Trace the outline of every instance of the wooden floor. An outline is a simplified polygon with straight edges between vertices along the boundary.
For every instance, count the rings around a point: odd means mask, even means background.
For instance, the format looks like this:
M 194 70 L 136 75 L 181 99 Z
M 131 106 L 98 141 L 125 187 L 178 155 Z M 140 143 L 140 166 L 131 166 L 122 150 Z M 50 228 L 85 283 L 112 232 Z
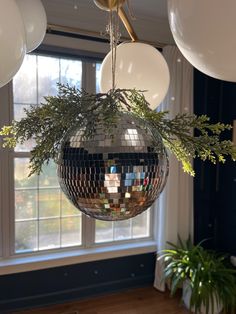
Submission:
M 170 298 L 168 293 L 161 293 L 151 287 L 147 287 L 145 288 L 135 289 L 123 292 L 111 294 L 73 302 L 42 308 L 33 309 L 26 311 L 15 312 L 11 314 L 85 314 L 185 314 L 189 313 L 180 303 L 179 297 L 174 298 Z

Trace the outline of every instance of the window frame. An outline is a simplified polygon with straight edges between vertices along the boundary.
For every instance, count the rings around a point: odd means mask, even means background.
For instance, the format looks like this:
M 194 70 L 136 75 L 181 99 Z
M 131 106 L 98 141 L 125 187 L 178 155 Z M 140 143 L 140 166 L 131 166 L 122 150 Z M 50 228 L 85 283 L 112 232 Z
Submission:
M 14 215 L 15 208 L 14 191 L 14 158 L 30 157 L 28 152 L 15 152 L 11 150 L 0 148 L 0 212 L 0 224 L 1 228 L 0 235 L 0 274 L 10 273 L 58 266 L 63 265 L 114 257 L 153 252 L 156 252 L 156 234 L 154 234 L 154 227 L 156 219 L 156 214 L 153 209 L 150 212 L 150 224 L 149 237 L 112 241 L 101 243 L 95 243 L 95 221 L 83 214 L 82 223 L 82 231 L 81 238 L 82 244 L 63 248 L 58 248 L 47 250 L 43 250 L 27 253 L 15 253 L 15 241 L 14 226 L 15 222 Z M 96 62 L 101 62 L 100 58 L 87 59 L 77 55 L 51 52 L 48 50 L 40 50 L 33 52 L 42 55 L 81 60 L 82 62 L 82 87 L 89 92 L 95 92 L 96 88 Z M 9 124 L 12 120 L 14 112 L 13 99 L 13 84 L 11 82 L 0 89 L 0 127 Z M 90 80 L 93 75 L 94 79 Z

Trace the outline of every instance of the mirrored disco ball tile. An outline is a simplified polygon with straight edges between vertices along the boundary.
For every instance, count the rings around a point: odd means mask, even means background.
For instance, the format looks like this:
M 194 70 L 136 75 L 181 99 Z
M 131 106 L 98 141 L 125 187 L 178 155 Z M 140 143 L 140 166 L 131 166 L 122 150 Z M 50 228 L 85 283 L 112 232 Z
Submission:
M 91 140 L 86 140 L 83 136 L 83 130 L 75 130 L 67 135 L 62 145 L 58 163 L 58 176 L 60 185 L 63 191 L 68 198 L 76 207 L 87 215 L 97 219 L 106 220 L 121 220 L 133 217 L 148 209 L 159 195 L 164 188 L 168 174 L 168 160 L 166 152 L 160 137 L 154 137 L 151 131 L 142 129 L 140 125 L 140 121 L 126 114 L 122 114 L 118 125 L 112 132 L 113 136 L 107 134 L 101 125 L 97 126 L 96 132 Z

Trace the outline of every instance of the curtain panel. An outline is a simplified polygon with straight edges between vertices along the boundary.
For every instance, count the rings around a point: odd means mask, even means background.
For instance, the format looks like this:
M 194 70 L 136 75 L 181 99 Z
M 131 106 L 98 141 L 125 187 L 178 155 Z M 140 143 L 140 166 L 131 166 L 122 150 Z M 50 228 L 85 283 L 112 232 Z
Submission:
M 166 186 L 161 195 L 154 205 L 157 212 L 157 220 L 156 224 L 157 232 L 157 242 L 158 252 L 166 248 L 166 241 L 177 243 L 178 234 L 184 241 L 188 236 L 193 234 L 193 178 L 182 170 L 182 165 L 178 162 L 174 156 L 169 153 L 169 158 L 170 164 L 169 175 Z M 163 50 L 163 54 L 169 67 L 170 73 L 170 85 L 167 95 L 162 103 L 156 110 L 169 111 L 170 119 L 179 113 L 184 113 L 193 114 L 193 67 L 183 56 L 176 46 L 166 46 Z M 161 291 L 165 291 L 165 283 L 163 280 L 163 270 L 164 268 L 163 261 L 157 259 L 156 264 L 154 287 Z

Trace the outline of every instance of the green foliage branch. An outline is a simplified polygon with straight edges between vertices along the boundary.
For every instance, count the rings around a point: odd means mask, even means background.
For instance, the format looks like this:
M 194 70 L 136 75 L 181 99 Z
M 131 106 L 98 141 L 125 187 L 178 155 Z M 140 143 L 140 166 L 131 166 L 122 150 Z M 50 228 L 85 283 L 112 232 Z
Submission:
M 194 175 L 192 164 L 192 158 L 198 157 L 203 160 L 208 160 L 214 163 L 225 161 L 225 156 L 229 155 L 234 161 L 236 158 L 236 150 L 231 141 L 227 140 L 220 141 L 220 134 L 223 131 L 232 127 L 221 123 L 211 124 L 208 117 L 204 115 L 199 116 L 183 114 L 179 114 L 172 119 L 167 118 L 168 112 L 158 112 L 151 110 L 142 92 L 136 90 L 114 89 L 106 93 L 90 94 L 83 90 L 79 90 L 74 87 L 66 85 L 59 84 L 59 92 L 57 96 L 51 96 L 45 97 L 45 103 L 38 106 L 31 106 L 30 109 L 25 109 L 25 117 L 18 121 L 13 121 L 10 126 L 4 126 L 0 132 L 3 137 L 3 146 L 11 148 L 15 147 L 17 143 L 23 143 L 32 138 L 36 143 L 31 152 L 30 166 L 31 170 L 30 174 L 36 173 L 39 174 L 43 164 L 51 159 L 56 161 L 60 150 L 60 146 L 65 135 L 72 130 L 77 127 L 84 129 L 84 137 L 91 138 L 95 132 L 97 123 L 102 123 L 108 132 L 112 130 L 119 122 L 119 113 L 125 112 L 139 119 L 141 127 L 147 128 L 151 129 L 154 135 L 160 134 L 165 146 L 175 155 L 178 160 L 182 162 L 183 168 L 189 174 Z M 198 131 L 198 136 L 193 135 L 194 130 Z

